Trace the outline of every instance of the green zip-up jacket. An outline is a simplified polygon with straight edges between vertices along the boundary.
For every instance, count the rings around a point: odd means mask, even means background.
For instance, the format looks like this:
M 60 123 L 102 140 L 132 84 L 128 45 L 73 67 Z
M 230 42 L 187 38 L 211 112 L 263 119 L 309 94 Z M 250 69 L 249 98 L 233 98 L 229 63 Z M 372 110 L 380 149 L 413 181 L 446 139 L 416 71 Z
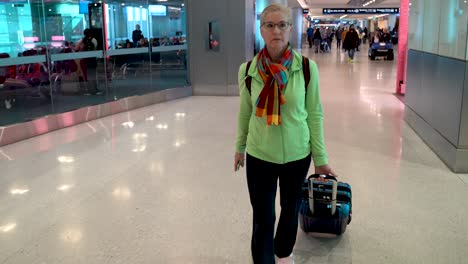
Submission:
M 289 78 L 283 93 L 286 103 L 281 106 L 281 126 L 267 125 L 266 117 L 256 117 L 256 101 L 264 85 L 256 67 L 257 61 L 257 55 L 253 60 L 247 74 L 252 78 L 250 95 L 245 83 L 247 63 L 243 63 L 239 68 L 238 79 L 240 90 L 240 110 L 238 116 L 238 127 L 236 139 L 236 151 L 240 153 L 247 151 L 250 155 L 262 160 L 278 164 L 282 164 L 306 158 L 311 152 L 315 167 L 328 164 L 324 141 L 323 124 L 323 112 L 320 98 L 318 69 L 316 63 L 310 60 L 310 70 L 311 78 L 305 94 L 305 82 L 302 69 L 302 55 L 293 50 L 294 58 L 289 73 Z

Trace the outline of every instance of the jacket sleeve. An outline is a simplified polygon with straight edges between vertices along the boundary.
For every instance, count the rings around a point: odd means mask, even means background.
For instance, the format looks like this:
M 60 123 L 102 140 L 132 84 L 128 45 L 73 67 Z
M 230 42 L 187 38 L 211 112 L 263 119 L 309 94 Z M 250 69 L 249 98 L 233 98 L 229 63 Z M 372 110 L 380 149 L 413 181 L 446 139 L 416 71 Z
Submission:
M 307 121 L 310 132 L 310 137 L 311 151 L 314 163 L 315 167 L 316 166 L 328 165 L 328 160 L 324 140 L 323 117 L 323 110 L 320 95 L 320 84 L 318 68 L 315 62 L 310 59 L 310 68 L 311 78 L 307 89 L 306 104 L 306 109 L 308 114 Z
M 246 73 L 245 72 L 247 63 L 243 63 L 239 68 L 238 77 L 238 82 L 240 93 L 240 107 L 238 115 L 238 120 L 236 140 L 236 152 L 244 153 L 246 149 L 246 144 L 248 133 L 249 127 L 249 123 L 252 112 L 252 108 L 251 97 L 249 92 L 245 84 Z

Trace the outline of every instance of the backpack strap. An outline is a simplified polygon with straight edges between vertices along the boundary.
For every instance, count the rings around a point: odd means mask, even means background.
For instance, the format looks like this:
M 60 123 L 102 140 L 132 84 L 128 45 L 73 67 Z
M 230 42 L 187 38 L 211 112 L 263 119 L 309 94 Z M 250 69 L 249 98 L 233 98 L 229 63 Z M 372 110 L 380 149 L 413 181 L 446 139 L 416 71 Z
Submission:
M 251 87 L 252 77 L 248 75 L 248 72 L 251 65 L 252 61 L 248 61 L 246 68 L 245 75 L 247 78 L 245 79 L 245 83 L 248 91 L 249 93 L 250 95 L 251 93 Z
M 305 92 L 307 95 L 308 86 L 311 78 L 310 73 L 310 63 L 308 58 L 304 56 L 302 56 L 302 66 L 303 74 L 305 82 Z

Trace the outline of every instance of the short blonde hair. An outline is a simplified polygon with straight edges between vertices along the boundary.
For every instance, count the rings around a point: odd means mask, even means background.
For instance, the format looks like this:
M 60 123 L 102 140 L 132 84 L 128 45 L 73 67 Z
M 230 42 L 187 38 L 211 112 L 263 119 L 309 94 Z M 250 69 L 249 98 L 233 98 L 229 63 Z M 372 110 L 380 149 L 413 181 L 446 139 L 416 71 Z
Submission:
M 286 6 L 276 3 L 275 3 L 268 5 L 262 12 L 260 18 L 260 24 L 262 25 L 265 23 L 265 19 L 268 14 L 275 12 L 280 12 L 286 18 L 286 22 L 292 24 L 292 16 L 291 9 Z

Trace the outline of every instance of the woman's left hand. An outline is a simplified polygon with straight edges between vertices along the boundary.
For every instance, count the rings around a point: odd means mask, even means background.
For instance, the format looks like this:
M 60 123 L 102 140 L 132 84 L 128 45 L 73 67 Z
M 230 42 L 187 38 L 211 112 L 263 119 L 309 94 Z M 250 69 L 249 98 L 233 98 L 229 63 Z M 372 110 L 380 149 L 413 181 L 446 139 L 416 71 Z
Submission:
M 315 168 L 315 174 L 331 175 L 335 177 L 339 177 L 338 176 L 331 168 L 328 164 L 327 165 L 317 166 Z

